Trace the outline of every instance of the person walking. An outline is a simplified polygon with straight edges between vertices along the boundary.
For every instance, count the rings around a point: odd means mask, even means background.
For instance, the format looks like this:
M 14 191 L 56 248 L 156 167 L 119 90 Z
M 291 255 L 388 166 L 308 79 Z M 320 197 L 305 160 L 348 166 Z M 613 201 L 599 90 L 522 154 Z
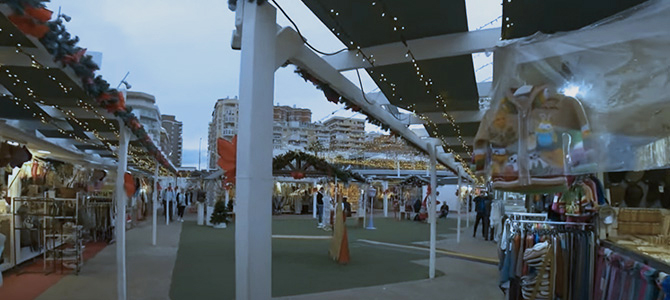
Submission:
M 163 194 L 163 198 L 164 216 L 166 217 L 166 221 L 170 221 L 171 217 L 171 215 L 173 212 L 171 208 L 173 201 L 174 203 L 175 194 L 171 185 L 169 182 L 168 186 Z
M 321 187 L 318 192 L 316 196 L 317 200 L 317 208 L 318 224 L 317 228 L 322 228 L 325 226 L 323 222 L 323 214 L 324 204 L 323 199 L 324 197 L 323 192 L 324 194 L 324 189 L 325 188 Z
M 186 194 L 183 189 L 179 189 L 176 195 L 177 208 L 178 212 L 178 220 L 179 222 L 183 222 L 183 218 L 186 205 Z
M 473 236 L 475 238 L 477 230 L 480 221 L 482 221 L 482 234 L 486 241 L 488 238 L 488 227 L 487 229 L 488 222 L 486 221 L 488 217 L 486 207 L 486 197 L 483 196 L 483 193 L 474 198 L 476 215 L 476 219 L 474 227 Z

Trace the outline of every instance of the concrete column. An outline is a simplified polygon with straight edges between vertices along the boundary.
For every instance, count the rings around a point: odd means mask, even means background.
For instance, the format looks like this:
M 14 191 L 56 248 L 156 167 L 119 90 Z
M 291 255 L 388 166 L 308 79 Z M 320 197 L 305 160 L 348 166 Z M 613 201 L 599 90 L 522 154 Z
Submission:
M 437 188 L 436 173 L 436 147 L 437 143 L 433 140 L 434 141 L 429 142 L 430 168 L 430 183 L 431 189 L 429 201 L 428 210 L 430 226 L 430 238 L 429 261 L 429 278 L 435 278 L 436 243 L 436 192 Z
M 388 189 L 388 181 L 384 181 L 383 184 L 383 201 L 384 213 L 384 217 L 388 217 L 388 193 L 386 192 Z
M 271 234 L 272 208 L 269 201 L 272 196 L 272 150 L 273 102 L 276 40 L 276 9 L 267 2 L 261 5 L 251 2 L 239 0 L 237 9 L 243 9 L 243 23 L 241 49 L 240 92 L 237 163 L 237 211 L 235 231 L 236 277 L 236 299 L 265 300 L 271 298 L 272 252 Z
M 160 168 L 159 161 L 155 160 L 156 165 L 154 175 L 154 179 L 152 201 L 153 205 L 152 206 L 152 245 L 156 246 L 157 238 L 157 217 L 158 195 L 158 184 L 159 166 Z
M 116 211 L 115 229 L 116 247 L 117 277 L 117 299 L 121 300 L 125 300 L 127 296 L 126 267 L 126 241 L 125 237 L 126 229 L 126 206 L 127 198 L 124 187 L 124 178 L 127 168 L 127 161 L 129 138 L 130 133 L 120 120 L 121 128 L 119 131 L 120 135 L 119 139 L 118 156 L 117 174 L 115 191 Z

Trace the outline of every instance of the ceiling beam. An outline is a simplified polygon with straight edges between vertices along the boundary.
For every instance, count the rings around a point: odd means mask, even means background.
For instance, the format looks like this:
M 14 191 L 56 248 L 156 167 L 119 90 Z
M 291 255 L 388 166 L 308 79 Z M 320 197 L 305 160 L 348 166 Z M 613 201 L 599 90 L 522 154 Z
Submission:
M 463 55 L 482 52 L 491 51 L 500 39 L 501 28 L 488 29 L 442 35 L 423 38 L 407 41 L 407 47 L 403 42 L 398 42 L 364 48 L 360 50 L 366 55 L 374 57 L 374 67 L 410 62 L 410 58 L 405 56 L 409 48 L 417 60 L 424 60 Z M 324 56 L 323 59 L 339 71 L 343 71 L 361 68 L 372 68 L 371 64 L 367 62 L 358 54 L 358 50 L 350 50 L 331 56 Z
M 315 54 L 312 50 L 308 49 L 305 45 L 301 45 L 297 52 L 294 56 L 290 57 L 289 61 L 304 69 L 321 81 L 327 83 L 336 91 L 366 112 L 386 124 L 401 135 L 410 142 L 427 151 L 428 145 L 427 141 L 422 139 L 413 132 L 404 124 L 400 122 L 387 111 L 382 108 L 376 103 L 366 101 L 360 88 L 354 84 L 335 69 L 321 57 Z M 466 178 L 470 176 L 463 171 L 457 171 L 459 165 L 454 159 L 452 155 L 440 153 L 437 158 L 439 162 L 443 164 L 448 168 Z M 285 34 L 277 37 L 295 40 L 297 34 L 292 28 L 284 28 Z

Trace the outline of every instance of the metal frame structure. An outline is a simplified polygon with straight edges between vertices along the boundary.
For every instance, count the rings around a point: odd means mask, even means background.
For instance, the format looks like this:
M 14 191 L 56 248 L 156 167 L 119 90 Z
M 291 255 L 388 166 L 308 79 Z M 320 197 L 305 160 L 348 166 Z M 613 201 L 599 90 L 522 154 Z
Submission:
M 266 2 L 262 4 L 238 0 L 236 8 L 236 26 L 232 42 L 233 49 L 241 49 L 240 89 L 239 128 L 237 159 L 237 194 L 239 199 L 246 199 L 237 203 L 236 249 L 236 299 L 271 299 L 271 261 L 272 257 L 271 236 L 271 209 L 263 200 L 271 198 L 272 192 L 272 111 L 275 70 L 289 62 L 305 70 L 350 100 L 364 111 L 387 125 L 406 139 L 431 155 L 431 184 L 436 187 L 436 166 L 438 162 L 457 172 L 457 177 L 472 180 L 450 153 L 445 153 L 439 140 L 422 138 L 408 128 L 406 122 L 401 121 L 384 107 L 386 103 L 368 102 L 360 89 L 339 72 L 361 66 L 351 61 L 351 52 L 327 59 L 319 56 L 305 45 L 299 34 L 291 28 L 283 28 L 276 24 L 276 8 Z M 485 51 L 495 45 L 494 30 L 485 30 L 480 32 L 449 35 L 412 41 L 424 50 L 418 52 L 421 57 L 446 56 Z M 430 211 L 431 236 L 429 278 L 435 277 L 436 210 Z M 378 54 L 388 52 L 389 58 L 383 63 L 394 64 L 393 56 L 399 46 L 392 44 L 377 47 Z M 454 41 L 462 41 L 443 51 L 435 51 L 441 45 L 454 43 Z M 436 201 L 435 188 L 431 190 L 430 204 L 434 208 Z

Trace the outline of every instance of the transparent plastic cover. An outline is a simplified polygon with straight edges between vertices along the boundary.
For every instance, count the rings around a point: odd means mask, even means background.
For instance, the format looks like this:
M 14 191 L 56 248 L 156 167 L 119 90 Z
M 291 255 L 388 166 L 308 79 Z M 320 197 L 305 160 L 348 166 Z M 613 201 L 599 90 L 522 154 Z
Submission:
M 505 42 L 495 49 L 494 81 L 491 106 L 482 121 L 475 140 L 474 160 L 477 171 L 490 176 L 499 188 L 522 186 L 559 186 L 565 183 L 564 175 L 575 175 L 598 172 L 640 170 L 667 167 L 670 163 L 670 32 L 670 1 L 658 1 L 652 0 L 593 25 L 574 31 L 549 35 L 537 34 L 530 37 Z

